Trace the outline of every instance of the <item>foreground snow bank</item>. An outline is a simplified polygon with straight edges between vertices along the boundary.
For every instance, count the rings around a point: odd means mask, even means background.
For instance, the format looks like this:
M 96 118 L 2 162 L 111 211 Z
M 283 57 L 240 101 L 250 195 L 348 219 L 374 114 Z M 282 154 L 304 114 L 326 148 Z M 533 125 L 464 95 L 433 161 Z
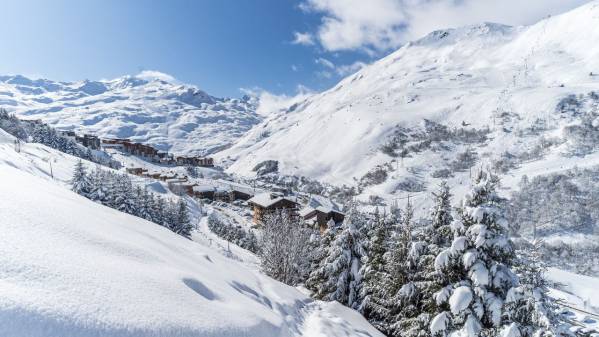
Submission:
M 217 253 L 209 248 L 176 235 L 164 228 L 91 202 L 49 181 L 8 165 L 0 165 L 0 336 L 226 336 L 333 336 L 337 335 L 380 336 L 360 315 L 337 304 L 326 304 L 312 301 L 296 289 L 279 283 Z

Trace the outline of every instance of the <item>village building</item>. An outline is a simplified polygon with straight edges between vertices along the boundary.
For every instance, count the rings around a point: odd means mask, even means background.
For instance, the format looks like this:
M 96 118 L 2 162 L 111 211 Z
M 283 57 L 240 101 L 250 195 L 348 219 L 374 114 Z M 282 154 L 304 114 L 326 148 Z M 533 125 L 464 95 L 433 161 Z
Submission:
M 156 179 L 158 180 L 160 178 L 161 172 L 149 171 L 151 172 L 147 172 L 143 173 L 143 175 L 149 178 Z
M 254 194 L 245 189 L 243 189 L 236 187 L 232 187 L 229 193 L 230 193 L 230 198 L 233 200 L 241 200 L 246 201 L 250 199 L 254 196 Z
M 126 168 L 126 172 L 130 174 L 132 174 L 140 176 L 145 172 L 147 172 L 147 170 L 143 168 L 139 167 L 132 167 L 130 168 Z
M 299 212 L 300 217 L 307 223 L 311 225 L 322 233 L 327 229 L 330 221 L 332 220 L 334 224 L 339 224 L 343 222 L 345 214 L 341 212 L 321 207 L 314 209 L 310 207 L 306 207 Z
M 161 173 L 158 177 L 158 179 L 162 181 L 166 181 L 170 179 L 175 179 L 177 176 L 173 173 Z
M 86 147 L 95 150 L 99 150 L 101 146 L 101 142 L 99 138 L 95 136 L 87 134 L 85 134 L 81 136 L 75 136 L 76 141 Z
M 323 233 L 327 228 L 332 219 L 332 223 L 339 224 L 343 222 L 345 217 L 344 213 L 340 211 L 339 206 L 333 202 L 321 196 L 312 196 L 305 207 L 299 211 L 300 217 L 308 224 Z
M 196 157 L 188 156 L 179 156 L 175 157 L 176 164 L 182 166 L 191 166 L 208 167 L 212 167 L 214 166 L 213 162 L 213 158 Z
M 193 192 L 193 196 L 200 199 L 207 199 L 214 200 L 215 197 L 216 187 L 209 185 L 197 185 L 192 188 Z
M 248 200 L 248 202 L 253 208 L 253 223 L 260 224 L 263 222 L 265 215 L 276 210 L 287 210 L 294 214 L 296 214 L 299 204 L 292 198 L 283 195 L 279 193 L 261 193 Z

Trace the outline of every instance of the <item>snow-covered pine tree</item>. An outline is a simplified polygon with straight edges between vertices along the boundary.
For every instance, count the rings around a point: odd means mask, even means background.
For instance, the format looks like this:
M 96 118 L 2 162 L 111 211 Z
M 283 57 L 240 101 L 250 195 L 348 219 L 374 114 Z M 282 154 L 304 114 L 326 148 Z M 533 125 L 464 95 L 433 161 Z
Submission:
M 422 230 L 414 231 L 414 239 L 408 252 L 407 267 L 410 281 L 404 287 L 400 294 L 399 303 L 402 304 L 401 314 L 394 325 L 394 334 L 409 337 L 423 337 L 430 336 L 429 326 L 432 315 L 436 314 L 436 304 L 434 294 L 442 285 L 442 279 L 435 269 L 434 262 L 437 255 L 440 251 L 450 245 L 453 237 L 453 233 L 450 225 L 453 219 L 451 212 L 451 194 L 448 186 L 444 181 L 433 194 L 434 204 L 430 213 L 431 223 Z
M 177 204 L 170 201 L 165 200 L 163 210 L 163 226 L 164 226 L 172 230 L 175 226 L 177 221 L 177 214 L 178 210 L 177 208 Z
M 164 200 L 162 197 L 158 196 L 151 192 L 150 196 L 150 200 L 151 206 L 150 205 L 151 218 L 153 222 L 158 224 L 165 227 L 165 209 L 166 205 Z
M 332 243 L 335 239 L 339 227 L 333 226 L 327 226 L 325 232 L 320 235 L 316 234 L 311 236 L 311 242 L 312 244 L 310 248 L 312 252 L 310 256 L 310 268 L 308 277 L 305 283 L 306 287 L 315 293 L 316 293 L 321 286 L 325 281 L 325 269 L 321 267 L 328 255 L 328 251 Z
M 121 174 L 116 177 L 117 182 L 114 188 L 115 195 L 114 202 L 115 203 L 114 208 L 122 212 L 134 215 L 138 214 L 137 213 L 137 202 L 133 187 L 131 180 L 127 174 Z
M 294 285 L 304 281 L 309 267 L 309 245 L 306 245 L 310 238 L 312 231 L 304 224 L 300 222 L 297 216 L 288 210 L 276 210 L 265 215 L 262 228 L 261 249 L 261 268 L 269 276 L 287 284 Z
M 147 189 L 137 186 L 135 190 L 139 204 L 137 208 L 138 212 L 138 216 L 147 220 L 153 221 L 152 214 L 152 197 L 150 193 Z
M 358 308 L 360 298 L 359 294 L 361 286 L 361 277 L 359 272 L 361 264 L 361 260 L 365 253 L 359 229 L 364 223 L 364 215 L 357 211 L 354 205 L 351 205 L 348 216 L 339 228 L 335 238 L 327 249 L 326 258 L 322 260 L 318 268 L 312 272 L 307 282 L 307 284 L 314 293 L 315 298 L 331 301 L 337 301 L 342 304 L 354 308 Z
M 71 181 L 71 186 L 73 191 L 83 196 L 88 197 L 91 189 L 90 179 L 88 175 L 87 171 L 84 165 L 80 159 L 76 164 L 74 168 L 73 175 Z
M 107 204 L 108 200 L 108 193 L 107 189 L 106 180 L 108 175 L 101 169 L 97 166 L 94 170 L 90 175 L 90 181 L 91 185 L 90 192 L 88 198 L 93 201 L 103 204 Z
M 176 207 L 176 217 L 175 222 L 171 228 L 172 231 L 178 234 L 186 237 L 190 236 L 193 229 L 193 226 L 191 222 L 187 205 L 183 198 L 179 198 Z
M 507 337 L 515 336 L 520 337 L 554 337 L 571 335 L 569 329 L 571 325 L 568 319 L 561 314 L 555 299 L 549 297 L 549 284 L 544 275 L 547 267 L 542 258 L 541 249 L 542 241 L 536 240 L 529 249 L 522 251 L 518 258 L 518 263 L 515 270 L 519 277 L 519 285 L 509 290 L 504 305 L 504 319 L 511 323 L 502 332 L 502 336 Z
M 385 281 L 389 279 L 389 274 L 385 256 L 389 248 L 392 224 L 393 225 L 391 217 L 382 216 L 376 211 L 374 219 L 370 220 L 370 225 L 371 229 L 368 234 L 369 240 L 367 248 L 367 257 L 362 259 L 363 264 L 360 272 L 362 276 L 363 284 L 361 291 L 361 296 L 362 300 L 361 305 L 358 309 L 371 324 L 381 331 L 389 331 L 389 309 L 387 306 L 387 300 L 383 285 Z
M 413 224 L 414 210 L 412 204 L 408 198 L 402 221 L 396 227 L 393 237 L 393 241 L 388 257 L 388 262 L 390 274 L 386 288 L 387 288 L 389 313 L 389 326 L 387 334 L 391 336 L 409 336 L 418 335 L 408 329 L 416 324 L 420 313 L 419 306 L 421 295 L 420 291 L 417 286 L 418 264 L 418 257 L 422 252 L 423 248 L 423 244 L 413 241 Z
M 453 238 L 453 232 L 451 228 L 451 224 L 453 220 L 451 204 L 451 195 L 449 187 L 446 181 L 443 181 L 440 185 L 436 193 L 433 193 L 434 205 L 431 211 L 431 225 L 427 228 L 425 236 L 427 243 L 431 243 L 442 247 L 450 245 Z
M 502 309 L 509 290 L 516 284 L 517 278 L 511 269 L 514 254 L 512 245 L 507 235 L 508 225 L 503 215 L 502 200 L 496 193 L 497 178 L 490 173 L 479 171 L 475 177 L 471 191 L 465 196 L 459 209 L 459 219 L 452 224 L 455 236 L 450 247 L 439 253 L 435 260 L 435 267 L 444 277 L 444 286 L 434 295 L 441 312 L 431 320 L 430 329 L 432 336 L 444 336 L 457 331 L 464 337 L 495 336 L 511 322 L 506 320 Z

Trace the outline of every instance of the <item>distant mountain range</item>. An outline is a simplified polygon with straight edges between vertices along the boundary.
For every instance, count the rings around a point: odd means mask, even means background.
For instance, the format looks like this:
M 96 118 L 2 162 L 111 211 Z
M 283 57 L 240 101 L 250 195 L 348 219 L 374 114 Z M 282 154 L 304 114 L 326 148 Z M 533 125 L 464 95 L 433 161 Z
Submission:
M 219 98 L 211 96 L 196 87 L 144 76 L 126 76 L 112 80 L 100 81 L 59 82 L 42 79 L 32 80 L 23 76 L 0 76 L 0 106 L 16 112 L 19 116 L 35 119 L 39 118 L 61 129 L 72 129 L 83 132 L 89 132 L 104 137 L 130 138 L 135 141 L 151 144 L 162 150 L 167 150 L 175 153 L 196 154 L 209 154 L 227 147 L 262 120 L 255 112 L 256 100 L 247 96 L 240 99 Z

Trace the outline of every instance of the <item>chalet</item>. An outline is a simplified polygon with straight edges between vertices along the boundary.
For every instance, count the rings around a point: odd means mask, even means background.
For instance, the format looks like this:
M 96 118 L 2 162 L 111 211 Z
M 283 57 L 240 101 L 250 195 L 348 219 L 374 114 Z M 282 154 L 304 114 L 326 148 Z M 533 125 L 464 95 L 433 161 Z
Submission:
M 341 224 L 344 220 L 345 214 L 339 210 L 339 207 L 333 202 L 325 198 L 318 196 L 314 196 L 309 199 L 308 205 L 303 208 L 299 213 L 300 217 L 307 223 L 318 229 L 323 233 L 331 221 L 335 224 Z
M 161 175 L 161 173 L 159 172 L 146 172 L 143 175 L 149 178 L 155 179 L 159 179 Z
M 220 179 L 216 182 L 220 186 L 227 192 L 229 201 L 241 200 L 246 201 L 253 197 L 256 193 L 256 188 L 242 183 L 237 183 Z M 258 191 L 263 192 L 263 189 Z
M 130 168 L 126 168 L 126 172 L 130 174 L 132 174 L 140 176 L 145 172 L 143 171 L 147 171 L 147 170 L 140 167 L 132 167 Z
M 216 189 L 214 186 L 208 185 L 197 185 L 192 188 L 194 197 L 202 199 L 207 199 L 214 200 Z
M 278 193 L 263 193 L 255 196 L 248 200 L 248 203 L 253 206 L 254 213 L 253 218 L 254 223 L 258 224 L 262 223 L 265 215 L 276 210 L 288 210 L 294 214 L 295 214 L 299 205 L 298 203 L 290 198 Z
M 196 183 L 192 183 L 180 180 L 179 182 L 169 182 L 168 184 L 169 188 L 173 193 L 181 195 L 186 194 L 190 196 L 194 196 L 194 192 L 193 188 L 197 186 L 197 184 Z
M 232 187 L 229 193 L 230 193 L 231 197 L 229 197 L 233 200 L 242 200 L 246 201 L 250 199 L 254 196 L 254 194 L 246 189 L 242 189 L 237 187 Z
M 338 211 L 325 208 L 321 207 L 315 209 L 308 207 L 306 207 L 299 212 L 300 217 L 307 223 L 312 224 L 316 228 L 322 233 L 326 230 L 328 225 L 331 220 L 336 224 L 342 223 L 345 217 L 344 213 Z
M 172 173 L 161 173 L 158 178 L 159 179 L 163 181 L 166 181 L 170 179 L 175 179 L 176 177 L 176 175 Z

